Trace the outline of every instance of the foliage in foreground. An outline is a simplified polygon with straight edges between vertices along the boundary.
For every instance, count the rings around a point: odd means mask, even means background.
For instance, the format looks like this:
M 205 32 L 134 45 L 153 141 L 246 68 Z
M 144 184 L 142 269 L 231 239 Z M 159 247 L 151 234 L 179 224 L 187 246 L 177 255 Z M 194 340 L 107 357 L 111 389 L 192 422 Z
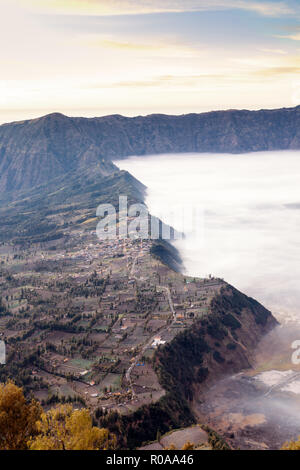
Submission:
M 27 443 L 29 439 L 37 433 L 36 423 L 40 416 L 42 411 L 40 405 L 34 400 L 27 402 L 23 394 L 23 390 L 15 385 L 11 382 L 7 382 L 6 384 L 0 384 L 0 450 L 23 450 L 27 449 Z
M 293 441 L 287 442 L 283 445 L 282 450 L 300 450 L 300 436 L 299 436 L 297 441 Z
M 116 438 L 106 429 L 101 429 L 93 426 L 90 414 L 87 409 L 76 410 L 70 405 L 61 405 L 46 412 L 43 411 L 39 403 L 32 399 L 29 403 L 24 396 L 22 389 L 18 387 L 10 381 L 5 384 L 0 384 L 0 450 L 105 450 L 115 448 Z
M 72 405 L 61 405 L 52 409 L 46 413 L 42 413 L 40 419 L 37 424 L 38 435 L 30 440 L 29 447 L 32 450 L 96 450 L 114 448 L 115 443 L 115 439 L 111 438 L 107 429 L 102 429 L 92 426 L 92 421 L 88 409 L 76 410 L 74 412 Z

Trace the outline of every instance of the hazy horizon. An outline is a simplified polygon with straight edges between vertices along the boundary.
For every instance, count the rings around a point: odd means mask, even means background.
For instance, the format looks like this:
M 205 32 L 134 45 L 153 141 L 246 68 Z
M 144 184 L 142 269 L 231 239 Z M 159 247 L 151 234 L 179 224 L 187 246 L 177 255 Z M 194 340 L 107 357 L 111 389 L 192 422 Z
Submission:
M 292 109 L 299 106 L 297 103 L 296 105 L 287 106 L 283 106 L 279 108 L 269 107 L 261 107 L 259 106 L 251 108 L 220 108 L 208 108 L 196 110 L 194 109 L 187 110 L 186 112 L 161 112 L 157 109 L 153 109 L 152 112 L 138 113 L 129 110 L 126 112 L 120 113 L 117 109 L 113 112 L 109 111 L 97 114 L 95 110 L 63 110 L 65 111 L 55 110 L 44 113 L 41 111 L 31 111 L 23 110 L 15 112 L 11 112 L 11 119 L 3 121 L 1 117 L 1 109 L 0 112 L 0 125 L 5 124 L 9 124 L 15 122 L 20 122 L 42 118 L 42 117 L 53 114 L 62 114 L 70 118 L 80 117 L 85 118 L 96 118 L 105 117 L 113 115 L 119 115 L 131 118 L 142 116 L 147 116 L 155 114 L 159 114 L 173 116 L 178 116 L 190 114 L 201 114 L 213 112 L 240 111 L 260 111 L 267 110 L 288 109 Z M 17 117 L 14 120 L 13 116 Z
M 266 0 L 254 2 L 250 0 L 153 0 L 88 0 L 0 0 L 0 37 L 5 45 L 1 50 L 0 109 L 0 123 L 23 119 L 29 115 L 47 114 L 57 110 L 64 113 L 91 115 L 119 113 L 128 115 L 147 114 L 154 112 L 173 114 L 219 109 L 242 108 L 276 108 L 299 104 L 299 29 L 300 7 L 296 0 Z

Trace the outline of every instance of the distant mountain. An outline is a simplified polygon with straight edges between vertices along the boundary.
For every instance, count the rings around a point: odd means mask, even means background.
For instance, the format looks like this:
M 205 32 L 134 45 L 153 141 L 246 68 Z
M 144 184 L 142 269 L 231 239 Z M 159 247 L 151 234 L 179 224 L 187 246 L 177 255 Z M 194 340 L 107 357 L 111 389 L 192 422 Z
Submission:
M 232 110 L 177 116 L 159 115 L 159 114 L 129 118 L 118 115 L 96 118 L 70 118 L 57 113 L 32 120 L 0 125 L 0 193 L 28 189 L 48 182 L 71 171 L 79 171 L 99 163 L 104 175 L 110 174 L 115 168 L 109 162 L 114 159 L 124 158 L 130 155 L 139 155 L 176 152 L 217 152 L 240 153 L 254 151 L 292 149 L 300 149 L 300 105 L 299 107 L 260 111 Z
M 47 183 L 53 179 L 74 171 L 92 167 L 96 164 L 102 168 L 101 175 L 105 176 L 111 174 L 116 168 L 109 162 L 104 160 L 100 149 L 92 136 L 82 130 L 74 120 L 63 115 L 57 113 L 32 120 L 7 124 L 0 126 L 0 192 L 15 191 L 32 188 L 42 184 Z
M 49 182 L 29 190 L 18 191 L 17 195 L 7 193 L 0 196 L 0 243 L 9 240 L 17 244 L 43 242 L 61 238 L 73 228 L 80 226 L 87 229 L 91 229 L 89 225 L 85 225 L 85 221 L 91 219 L 93 223 L 91 227 L 94 231 L 96 224 L 95 219 L 97 205 L 105 203 L 111 203 L 118 210 L 119 195 L 127 195 L 129 204 L 144 202 L 145 186 L 127 172 L 118 170 L 108 176 L 104 176 L 100 165 L 95 165 L 80 172 L 76 171 L 70 172 L 65 175 L 55 178 Z

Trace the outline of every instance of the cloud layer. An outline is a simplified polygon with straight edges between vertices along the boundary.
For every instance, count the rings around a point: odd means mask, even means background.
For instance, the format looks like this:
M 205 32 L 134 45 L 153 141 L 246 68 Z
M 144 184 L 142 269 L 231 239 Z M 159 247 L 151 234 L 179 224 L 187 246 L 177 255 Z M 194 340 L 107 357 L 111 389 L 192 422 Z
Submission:
M 0 41 L 5 45 L 0 52 L 1 69 L 0 86 L 0 122 L 58 111 L 71 115 L 84 115 L 89 116 L 116 113 L 130 115 L 160 112 L 174 114 L 229 108 L 271 108 L 299 104 L 300 88 L 297 79 L 299 72 L 299 36 L 298 4 L 293 0 L 278 1 L 216 0 L 44 0 L 0 0 Z
M 176 242 L 184 261 L 187 273 L 192 276 L 206 276 L 210 273 L 221 277 L 246 293 L 255 297 L 277 314 L 283 315 L 287 319 L 296 315 L 300 323 L 300 295 L 299 291 L 300 271 L 300 248 L 298 232 L 300 220 L 300 190 L 299 186 L 300 168 L 300 151 L 281 151 L 234 155 L 192 154 L 135 157 L 117 162 L 118 166 L 129 171 L 146 185 L 148 189 L 147 204 L 151 212 L 176 228 L 185 230 L 186 239 Z M 203 229 L 198 237 L 192 231 L 193 225 L 189 226 L 189 217 L 184 218 L 186 224 L 182 227 L 177 227 L 183 207 L 188 215 L 191 208 L 203 211 Z
M 228 0 L 163 0 L 165 1 L 158 0 L 99 0 L 62 0 L 44 0 L 42 6 L 40 0 L 20 0 L 24 4 L 31 5 L 50 12 L 82 14 L 107 15 L 121 15 L 144 14 L 171 12 L 204 11 L 237 9 L 253 11 L 262 15 L 273 16 L 289 15 L 294 13 L 293 8 L 283 2 L 266 1 Z

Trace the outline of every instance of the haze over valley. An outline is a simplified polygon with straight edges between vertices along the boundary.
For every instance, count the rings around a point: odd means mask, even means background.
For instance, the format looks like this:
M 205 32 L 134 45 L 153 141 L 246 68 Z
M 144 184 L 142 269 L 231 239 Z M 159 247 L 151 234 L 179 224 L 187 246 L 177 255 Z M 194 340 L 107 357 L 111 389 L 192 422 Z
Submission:
M 210 274 L 224 278 L 247 294 L 255 297 L 274 312 L 281 321 L 287 321 L 298 317 L 300 322 L 300 295 L 299 291 L 300 271 L 300 245 L 297 228 L 300 224 L 300 151 L 277 151 L 234 155 L 224 154 L 170 154 L 131 158 L 116 162 L 119 167 L 127 170 L 148 187 L 146 201 L 151 213 L 159 216 L 166 222 L 174 225 L 177 230 L 184 229 L 185 238 L 174 242 L 183 259 L 184 272 L 192 276 L 206 276 Z M 182 212 L 189 213 L 191 207 L 199 211 L 201 227 L 192 227 L 188 216 L 182 223 Z
M 185 237 L 172 242 L 179 251 L 183 261 L 182 271 L 189 276 L 206 277 L 210 275 L 222 278 L 258 300 L 271 311 L 279 321 L 281 325 L 263 338 L 251 359 L 252 368 L 237 375 L 228 375 L 199 395 L 195 405 L 196 413 L 230 441 L 232 445 L 250 449 L 281 448 L 283 435 L 293 438 L 293 433 L 297 433 L 300 425 L 299 403 L 300 395 L 300 380 L 299 367 L 292 360 L 292 344 L 300 338 L 300 296 L 299 291 L 300 269 L 300 247 L 298 233 L 300 221 L 300 151 L 275 151 L 232 155 L 228 154 L 172 154 L 130 158 L 115 163 L 121 168 L 129 171 L 147 186 L 146 202 L 151 213 L 155 213 L 164 221 L 185 232 Z M 198 214 L 197 223 L 190 216 L 192 208 Z
M 169 458 L 168 450 L 186 450 L 181 459 L 170 463 L 190 465 L 186 453 L 198 467 L 202 457 L 193 450 L 300 449 L 300 91 L 300 0 L 0 0 L 1 73 L 0 93 L 0 450 L 113 450 L 113 458 L 101 451 L 97 456 L 98 464 L 143 462 L 143 457 L 118 457 L 118 450 L 147 450 Z

